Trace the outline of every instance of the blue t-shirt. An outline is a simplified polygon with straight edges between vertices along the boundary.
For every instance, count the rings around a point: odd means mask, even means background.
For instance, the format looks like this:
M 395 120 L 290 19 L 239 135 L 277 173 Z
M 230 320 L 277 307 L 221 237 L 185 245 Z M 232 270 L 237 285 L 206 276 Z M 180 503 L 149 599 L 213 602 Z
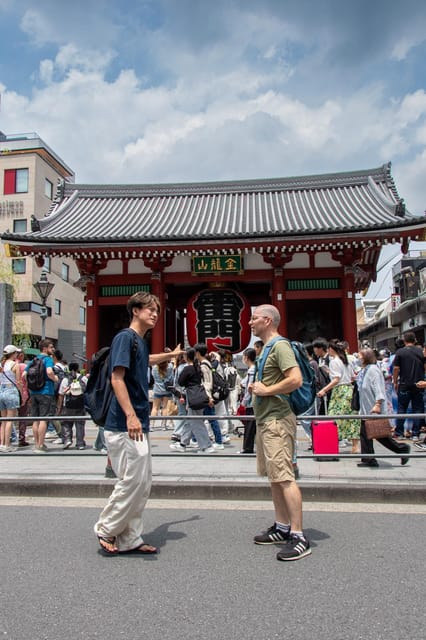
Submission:
M 130 328 L 118 333 L 112 341 L 110 355 L 110 375 L 115 367 L 124 367 L 126 371 L 124 379 L 132 405 L 142 424 L 143 432 L 149 432 L 149 426 L 148 371 L 149 359 L 149 353 L 146 341 Z M 114 394 L 111 402 L 104 428 L 111 431 L 127 431 L 127 424 L 126 417 Z M 137 341 L 137 350 L 134 352 L 134 335 Z
M 45 354 L 40 354 L 36 356 L 44 361 L 45 369 L 45 384 L 43 388 L 39 390 L 29 390 L 30 395 L 46 395 L 55 396 L 55 383 L 47 377 L 46 369 L 50 367 L 53 369 L 54 365 L 53 359 L 49 356 Z M 27 364 L 25 371 L 27 371 L 32 361 Z

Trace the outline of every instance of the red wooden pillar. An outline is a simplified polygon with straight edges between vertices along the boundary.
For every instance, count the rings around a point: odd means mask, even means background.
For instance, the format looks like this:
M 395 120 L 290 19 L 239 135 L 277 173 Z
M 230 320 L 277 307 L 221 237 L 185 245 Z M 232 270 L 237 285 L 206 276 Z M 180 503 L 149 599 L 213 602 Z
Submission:
M 89 366 L 93 354 L 97 352 L 100 348 L 99 341 L 99 316 L 98 287 L 97 276 L 100 270 L 105 268 L 107 264 L 107 259 L 74 259 L 80 274 L 80 285 L 82 289 L 86 294 L 86 356 Z
M 292 260 L 291 256 L 287 256 L 280 254 L 275 254 L 271 255 L 264 255 L 263 259 L 273 267 L 273 274 L 271 286 L 271 303 L 278 308 L 281 318 L 279 329 L 280 334 L 287 337 L 288 325 L 286 313 L 285 284 L 284 272 L 283 268 L 285 264 Z
M 153 271 L 151 275 L 151 292 L 159 298 L 161 306 L 161 314 L 158 320 L 157 324 L 152 332 L 151 349 L 151 353 L 159 353 L 164 351 L 165 333 L 165 319 L 164 315 L 165 311 L 165 300 L 164 289 L 162 281 L 162 273 L 159 269 L 158 271 Z
M 164 351 L 165 346 L 165 325 L 166 301 L 165 290 L 162 275 L 164 268 L 171 265 L 172 259 L 165 257 L 155 256 L 157 257 L 144 258 L 144 262 L 145 266 L 151 269 L 151 292 L 159 298 L 161 306 L 161 314 L 156 326 L 152 333 L 151 348 L 151 353 L 160 353 Z
M 343 336 L 345 340 L 349 343 L 349 348 L 352 353 L 358 350 L 358 336 L 356 318 L 355 289 L 353 269 L 350 267 L 344 267 L 344 271 L 342 293 L 342 314 Z
M 286 314 L 285 289 L 283 268 L 277 267 L 273 269 L 272 290 L 272 298 L 271 303 L 279 310 L 281 318 L 280 325 L 278 329 L 280 334 L 287 337 L 287 328 L 288 326 Z
M 86 296 L 86 356 L 89 363 L 93 354 L 99 350 L 99 313 L 98 294 L 96 281 L 88 282 Z

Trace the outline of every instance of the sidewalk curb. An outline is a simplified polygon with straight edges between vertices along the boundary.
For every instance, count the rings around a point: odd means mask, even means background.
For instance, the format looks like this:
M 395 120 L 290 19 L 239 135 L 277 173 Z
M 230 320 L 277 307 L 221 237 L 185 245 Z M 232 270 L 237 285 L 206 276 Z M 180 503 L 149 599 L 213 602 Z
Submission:
M 299 485 L 305 502 L 388 503 L 413 504 L 424 504 L 425 483 L 391 483 L 387 484 L 344 482 L 338 484 L 325 481 L 320 483 L 301 481 Z M 154 479 L 151 494 L 151 499 L 167 499 L 186 500 L 195 499 L 256 501 L 271 500 L 270 488 L 266 482 L 255 482 L 249 481 L 242 483 L 227 480 L 221 481 L 168 479 Z M 109 497 L 115 481 L 107 478 L 89 480 L 76 479 L 58 480 L 29 479 L 21 477 L 10 477 L 0 479 L 0 496 L 33 497 L 94 498 Z

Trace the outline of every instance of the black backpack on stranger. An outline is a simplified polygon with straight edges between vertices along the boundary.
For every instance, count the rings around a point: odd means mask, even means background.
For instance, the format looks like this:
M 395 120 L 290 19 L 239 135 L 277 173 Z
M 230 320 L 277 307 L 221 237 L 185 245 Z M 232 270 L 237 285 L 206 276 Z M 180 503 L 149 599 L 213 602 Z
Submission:
M 205 361 L 201 364 L 203 364 L 211 369 L 213 386 L 212 387 L 212 396 L 215 404 L 228 398 L 230 392 L 230 388 L 229 384 L 222 375 L 218 372 L 216 368 L 211 366 Z
M 43 357 L 34 357 L 26 371 L 26 376 L 28 389 L 34 392 L 42 390 L 45 385 L 46 381 L 46 369 Z
M 110 347 L 103 347 L 93 356 L 91 366 L 90 373 L 84 395 L 84 407 L 91 417 L 94 423 L 100 426 L 104 426 L 112 399 L 114 394 L 109 373 Z M 133 338 L 131 365 L 133 364 L 137 348 L 137 338 L 135 333 L 129 328 L 124 331 L 131 331 Z

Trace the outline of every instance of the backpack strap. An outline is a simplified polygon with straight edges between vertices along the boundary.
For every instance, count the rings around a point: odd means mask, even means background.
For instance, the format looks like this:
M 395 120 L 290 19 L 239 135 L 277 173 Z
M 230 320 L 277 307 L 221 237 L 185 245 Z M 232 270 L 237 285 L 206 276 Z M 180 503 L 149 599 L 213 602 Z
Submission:
M 267 358 L 271 350 L 275 344 L 279 341 L 285 341 L 291 344 L 289 339 L 280 336 L 276 336 L 268 343 L 264 347 L 260 359 L 256 359 L 255 368 L 256 366 L 255 375 L 255 380 L 257 375 L 258 382 L 262 380 L 264 366 Z M 290 403 L 290 394 L 276 394 L 276 397 L 285 400 Z
M 200 362 L 200 367 L 205 366 L 211 371 L 213 371 L 213 367 L 209 364 L 207 360 L 204 360 Z
M 261 356 L 256 359 L 255 366 L 255 377 L 260 383 L 262 380 L 264 367 L 268 356 L 272 348 L 277 342 L 283 340 L 287 340 L 281 336 L 276 336 L 265 345 L 262 351 Z
M 132 344 L 131 359 L 131 363 L 129 364 L 133 365 L 135 361 L 137 350 L 138 348 L 138 344 L 136 332 L 129 328 L 123 329 L 123 331 L 130 333 L 131 333 L 132 337 Z

